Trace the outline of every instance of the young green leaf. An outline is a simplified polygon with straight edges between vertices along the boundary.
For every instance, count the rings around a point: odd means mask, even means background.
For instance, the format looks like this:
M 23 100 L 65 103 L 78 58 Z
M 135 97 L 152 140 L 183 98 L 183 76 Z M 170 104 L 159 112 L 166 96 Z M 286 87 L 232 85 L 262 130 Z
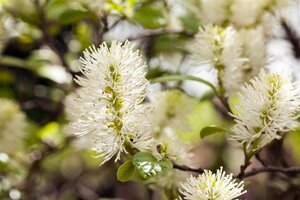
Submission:
M 166 25 L 167 21 L 167 18 L 165 13 L 163 9 L 159 7 L 150 5 L 146 5 L 139 8 L 135 11 L 132 19 L 136 22 L 137 22 L 146 28 L 154 29 L 159 28 L 160 28 Z
M 50 0 L 47 4 L 45 8 L 45 10 L 46 18 L 50 20 L 58 20 L 58 17 L 64 12 L 69 9 L 70 9 L 70 1 L 66 0 Z
M 71 24 L 78 21 L 88 17 L 88 12 L 87 12 L 83 10 L 69 9 L 62 13 L 59 17 L 60 22 L 63 24 Z
M 230 131 L 224 128 L 219 127 L 215 125 L 211 125 L 211 126 L 206 127 L 201 130 L 200 135 L 202 139 L 213 134 L 221 132 L 228 132 Z
M 136 168 L 141 176 L 145 179 L 147 179 L 160 175 L 162 175 L 169 171 L 173 166 L 171 162 L 171 161 L 168 160 L 158 161 L 152 154 L 144 152 L 139 152 L 133 156 L 133 164 Z
M 185 29 L 186 29 L 193 32 L 193 33 L 197 33 L 197 32 L 199 29 L 199 21 L 196 17 L 190 16 L 182 16 L 184 17 L 180 17 L 181 22 Z
M 238 111 L 237 111 L 235 106 L 238 104 L 239 104 L 239 96 L 236 94 L 232 94 L 234 95 L 230 95 L 228 99 L 228 103 L 231 113 L 234 113 L 232 114 L 237 115 L 238 113 Z
M 135 169 L 135 168 L 131 160 L 129 161 L 127 161 L 121 165 L 118 169 L 117 174 L 117 179 L 122 182 L 125 182 L 129 180 L 132 176 Z

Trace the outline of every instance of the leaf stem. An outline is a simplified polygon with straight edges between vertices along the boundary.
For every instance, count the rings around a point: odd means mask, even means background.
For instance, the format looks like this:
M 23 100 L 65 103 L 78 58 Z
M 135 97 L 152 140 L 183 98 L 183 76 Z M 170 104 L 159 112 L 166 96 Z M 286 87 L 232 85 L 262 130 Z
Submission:
M 208 81 L 205 80 L 201 78 L 189 75 L 185 75 L 175 74 L 174 75 L 170 75 L 164 76 L 157 78 L 151 80 L 151 83 L 156 83 L 172 81 L 186 81 L 184 80 L 196 81 L 204 84 L 211 88 L 216 95 L 219 96 L 218 92 L 214 85 Z

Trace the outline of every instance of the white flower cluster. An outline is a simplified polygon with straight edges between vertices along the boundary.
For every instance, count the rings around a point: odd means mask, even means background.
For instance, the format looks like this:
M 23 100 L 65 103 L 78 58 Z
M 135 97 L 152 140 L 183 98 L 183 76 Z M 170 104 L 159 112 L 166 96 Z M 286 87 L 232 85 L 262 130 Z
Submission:
M 159 160 L 167 158 L 177 163 L 178 164 L 186 165 L 190 165 L 191 163 L 192 154 L 190 153 L 191 149 L 191 145 L 188 144 L 183 142 L 174 131 L 170 128 L 166 128 L 162 134 L 162 135 L 158 137 L 156 142 L 153 144 L 155 145 L 153 151 L 154 156 L 156 156 Z
M 22 145 L 22 137 L 24 137 L 26 124 L 26 119 L 24 113 L 22 113 L 19 107 L 19 105 L 12 101 L 7 99 L 0 99 L 0 152 L 11 153 L 15 152 L 20 149 L 21 149 Z
M 236 114 L 234 116 L 236 124 L 233 126 L 232 131 L 231 139 L 238 141 L 243 144 L 245 144 L 248 149 L 254 150 L 262 147 L 266 144 L 275 139 L 281 139 L 281 133 L 290 130 L 298 124 L 296 120 L 300 107 L 300 93 L 299 86 L 291 82 L 291 76 L 284 74 L 272 73 L 268 73 L 262 70 L 258 77 L 253 78 L 250 82 L 244 86 L 239 94 L 239 102 L 236 106 Z
M 246 26 L 250 26 L 256 24 L 260 22 L 262 16 L 267 9 L 270 3 L 269 0 L 259 0 L 255 1 L 251 0 L 233 0 L 233 2 L 231 6 L 231 12 L 230 21 L 231 21 L 235 24 L 242 27 Z
M 265 67 L 267 61 L 266 60 L 266 38 L 264 34 L 264 29 L 262 26 L 258 26 L 252 29 L 242 29 L 238 31 L 240 42 L 241 40 L 243 52 L 243 56 L 248 59 L 248 60 L 249 61 L 244 63 L 245 73 L 245 81 L 249 80 L 253 77 L 259 74 L 260 70 Z
M 192 48 L 192 57 L 197 65 L 209 65 L 215 69 L 213 74 L 217 74 L 221 95 L 225 93 L 226 97 L 239 90 L 240 85 L 248 81 L 259 73 L 261 69 L 265 67 L 267 62 L 266 43 L 268 37 L 274 34 L 280 21 L 278 16 L 282 16 L 283 11 L 293 2 L 290 0 L 262 0 L 258 1 L 248 0 L 200 0 L 201 10 L 201 20 L 204 26 L 200 28 L 199 32 L 195 37 L 195 43 Z
M 155 93 L 149 96 L 151 106 L 153 109 L 151 113 L 152 117 L 153 136 L 156 140 L 155 145 L 160 147 L 159 153 L 155 147 L 154 151 L 158 158 L 162 158 L 166 157 L 179 164 L 183 164 L 187 165 L 191 164 L 191 154 L 189 153 L 191 149 L 191 145 L 188 143 L 181 140 L 178 135 L 178 132 L 182 131 L 186 131 L 190 130 L 187 117 L 195 108 L 196 104 L 196 100 L 192 99 L 182 92 L 178 90 L 171 90 L 167 91 L 156 91 L 152 93 Z
M 233 179 L 232 174 L 228 175 L 224 172 L 222 167 L 215 172 L 217 173 L 213 173 L 209 170 L 205 170 L 203 174 L 199 175 L 197 178 L 192 176 L 184 183 L 182 183 L 182 188 L 180 191 L 184 197 L 185 200 L 233 200 L 247 192 L 244 189 L 244 183 L 242 182 L 237 183 L 237 181 Z
M 231 24 L 237 27 L 254 27 L 260 24 L 266 23 L 265 20 L 269 21 L 271 13 L 273 14 L 275 10 L 279 11 L 287 6 L 292 0 L 230 0 L 201 0 L 201 14 L 202 12 L 201 18 L 204 23 L 213 23 L 218 25 Z
M 226 20 L 228 15 L 229 15 L 229 10 L 230 2 L 227 0 L 200 0 L 201 10 L 202 15 L 201 16 L 201 20 L 205 23 L 213 23 L 218 25 L 222 25 Z
M 161 134 L 161 135 L 156 138 L 155 137 L 156 141 L 153 145 L 152 154 L 159 160 L 168 159 L 177 164 L 183 165 L 192 166 L 192 160 L 191 145 L 182 141 L 178 136 L 176 132 L 170 128 L 165 128 Z M 185 180 L 189 175 L 189 173 L 183 172 L 173 169 L 163 176 L 159 177 L 149 181 L 162 187 L 171 188 L 179 186 L 179 182 Z
M 179 131 L 185 131 L 189 130 L 189 126 L 187 116 L 194 111 L 197 101 L 184 93 L 178 90 L 169 90 L 165 91 L 156 91 L 152 92 L 149 96 L 150 104 L 153 108 L 151 117 L 152 121 L 153 132 L 164 132 L 164 128 L 169 128 L 176 132 Z
M 218 76 L 219 85 L 225 90 L 225 94 L 228 96 L 240 89 L 240 85 L 248 81 L 259 73 L 265 66 L 267 62 L 266 55 L 266 44 L 267 39 L 265 35 L 263 26 L 259 26 L 250 29 L 244 28 L 237 30 L 231 26 L 224 28 L 210 24 L 203 27 L 201 27 L 195 37 L 195 42 L 192 49 L 192 58 L 197 65 L 204 66 L 208 66 L 213 70 L 212 72 Z
M 153 108 L 152 113 L 151 111 L 152 117 L 153 137 L 157 140 L 153 144 L 152 151 L 153 155 L 159 160 L 168 159 L 178 164 L 191 166 L 193 165 L 192 160 L 193 155 L 191 152 L 192 148 L 191 144 L 182 140 L 177 133 L 180 131 L 186 131 L 190 129 L 187 117 L 195 108 L 196 104 L 196 100 L 189 97 L 181 91 L 178 90 L 158 91 L 152 91 L 149 96 L 150 104 Z M 175 186 L 178 187 L 178 183 L 188 177 L 189 173 L 179 172 L 176 170 L 170 170 L 167 174 L 150 181 L 162 187 L 171 188 Z
M 204 65 L 209 65 L 210 68 L 218 72 L 219 80 L 219 84 L 223 86 L 227 94 L 232 94 L 230 93 L 235 92 L 244 81 L 244 63 L 248 60 L 242 57 L 242 44 L 240 40 L 239 36 L 233 27 L 222 28 L 218 26 L 210 25 L 206 25 L 208 26 L 200 27 L 199 31 L 195 37 L 195 42 L 194 46 L 192 50 L 192 58 L 197 64 Z
M 98 48 L 92 46 L 84 52 L 84 57 L 80 59 L 81 63 L 81 71 L 84 76 L 76 78 L 76 82 L 82 87 L 77 92 L 77 97 L 73 99 L 73 103 L 67 104 L 71 123 L 69 129 L 70 132 L 83 137 L 89 135 L 88 138 L 93 138 L 95 144 L 93 148 L 103 160 L 101 164 L 109 160 L 116 155 L 115 162 L 119 159 L 122 152 L 128 153 L 128 148 L 135 148 L 140 150 L 144 150 L 150 148 L 152 141 L 150 134 L 150 121 L 147 117 L 148 107 L 142 104 L 145 94 L 145 90 L 148 82 L 145 78 L 145 74 L 146 66 L 138 51 L 134 51 L 132 43 L 126 42 L 124 43 L 113 41 L 109 48 L 105 42 Z
M 81 92 L 82 88 L 78 88 L 77 90 L 71 93 L 67 96 L 66 97 L 64 101 L 66 118 L 70 121 L 73 122 L 75 122 L 78 118 L 77 112 L 78 113 L 84 113 L 85 111 L 85 107 L 81 106 L 76 106 L 78 105 L 77 100 L 78 97 Z M 74 142 L 74 146 L 79 149 L 87 149 L 93 147 L 93 146 L 95 143 L 93 134 L 87 134 L 83 136 L 85 137 L 78 137 Z M 65 133 L 70 135 L 73 136 L 75 132 L 71 132 L 70 129 L 70 125 L 68 125 L 64 127 L 64 129 Z

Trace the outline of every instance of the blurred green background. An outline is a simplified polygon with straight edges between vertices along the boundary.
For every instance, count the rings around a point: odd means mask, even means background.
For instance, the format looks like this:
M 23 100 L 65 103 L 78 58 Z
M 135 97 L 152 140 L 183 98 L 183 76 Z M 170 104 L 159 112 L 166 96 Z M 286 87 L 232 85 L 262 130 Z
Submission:
M 174 1 L 150 0 L 38 0 L 0 0 L 0 98 L 10 100 L 15 103 L 16 112 L 23 112 L 26 119 L 26 125 L 22 133 L 8 132 L 10 138 L 4 137 L 1 127 L 10 117 L 6 105 L 0 100 L 0 199 L 76 200 L 117 199 L 173 199 L 170 194 L 171 190 L 152 182 L 131 181 L 123 183 L 116 180 L 116 170 L 120 163 L 109 162 L 99 168 L 99 159 L 93 158 L 94 152 L 80 147 L 73 136 L 65 133 L 64 128 L 68 122 L 64 112 L 64 98 L 78 87 L 73 81 L 74 76 L 81 74 L 78 60 L 83 50 L 93 44 L 98 45 L 105 41 L 119 40 L 123 41 L 127 39 L 135 43 L 137 48 L 140 49 L 149 67 L 147 74 L 149 80 L 165 75 L 183 72 L 189 52 L 188 48 L 200 24 L 199 0 Z M 195 167 L 215 169 L 222 165 L 232 172 L 237 173 L 243 160 L 243 152 L 226 141 L 224 134 L 217 134 L 201 140 L 199 134 L 201 129 L 210 125 L 218 125 L 229 126 L 231 123 L 214 102 L 212 92 L 204 87 L 197 89 L 200 95 L 195 95 L 184 88 L 182 82 L 160 84 L 164 90 L 178 88 L 178 94 L 168 99 L 168 111 L 174 111 L 171 118 L 178 117 L 180 121 L 184 120 L 186 124 L 184 128 L 174 128 L 181 140 L 195 145 L 192 151 L 196 154 Z M 248 194 L 242 199 L 290 199 L 294 192 L 299 192 L 300 178 L 287 181 L 287 177 L 263 174 L 249 180 Z M 285 138 L 284 142 L 275 142 L 262 153 L 269 162 L 286 162 L 292 165 L 300 165 L 300 132 L 296 131 Z M 17 122 L 9 126 L 18 126 Z M 186 104 L 192 101 L 192 105 Z

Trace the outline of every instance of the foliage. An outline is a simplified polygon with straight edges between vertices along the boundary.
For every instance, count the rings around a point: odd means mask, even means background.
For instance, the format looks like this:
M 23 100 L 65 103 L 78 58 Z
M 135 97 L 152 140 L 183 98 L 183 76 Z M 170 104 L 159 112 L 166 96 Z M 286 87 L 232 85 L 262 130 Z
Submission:
M 43 199 L 74 200 L 79 199 L 96 200 L 100 198 L 143 199 L 188 199 L 200 194 L 203 189 L 192 186 L 200 180 L 189 176 L 199 174 L 203 183 L 218 174 L 222 179 L 223 169 L 228 173 L 227 180 L 239 183 L 241 199 L 295 199 L 299 197 L 300 153 L 299 109 L 300 95 L 298 66 L 300 55 L 297 7 L 298 0 L 235 0 L 204 1 L 200 0 L 0 0 L 0 199 Z M 281 47 L 273 47 L 278 39 L 285 44 Z M 246 194 L 241 190 L 243 183 L 239 180 L 245 180 Z M 274 49 L 284 49 L 282 57 Z M 262 184 L 253 184 L 248 177 Z M 96 51 L 91 45 L 103 47 Z M 272 190 L 272 193 L 262 194 L 266 190 Z M 269 174 L 262 179 L 261 173 Z M 110 48 L 118 45 L 114 52 Z M 220 187 L 226 188 L 220 180 Z M 109 98 L 110 103 L 102 104 Z M 113 144 L 116 138 L 121 140 Z M 88 67 L 81 67 L 88 62 Z

